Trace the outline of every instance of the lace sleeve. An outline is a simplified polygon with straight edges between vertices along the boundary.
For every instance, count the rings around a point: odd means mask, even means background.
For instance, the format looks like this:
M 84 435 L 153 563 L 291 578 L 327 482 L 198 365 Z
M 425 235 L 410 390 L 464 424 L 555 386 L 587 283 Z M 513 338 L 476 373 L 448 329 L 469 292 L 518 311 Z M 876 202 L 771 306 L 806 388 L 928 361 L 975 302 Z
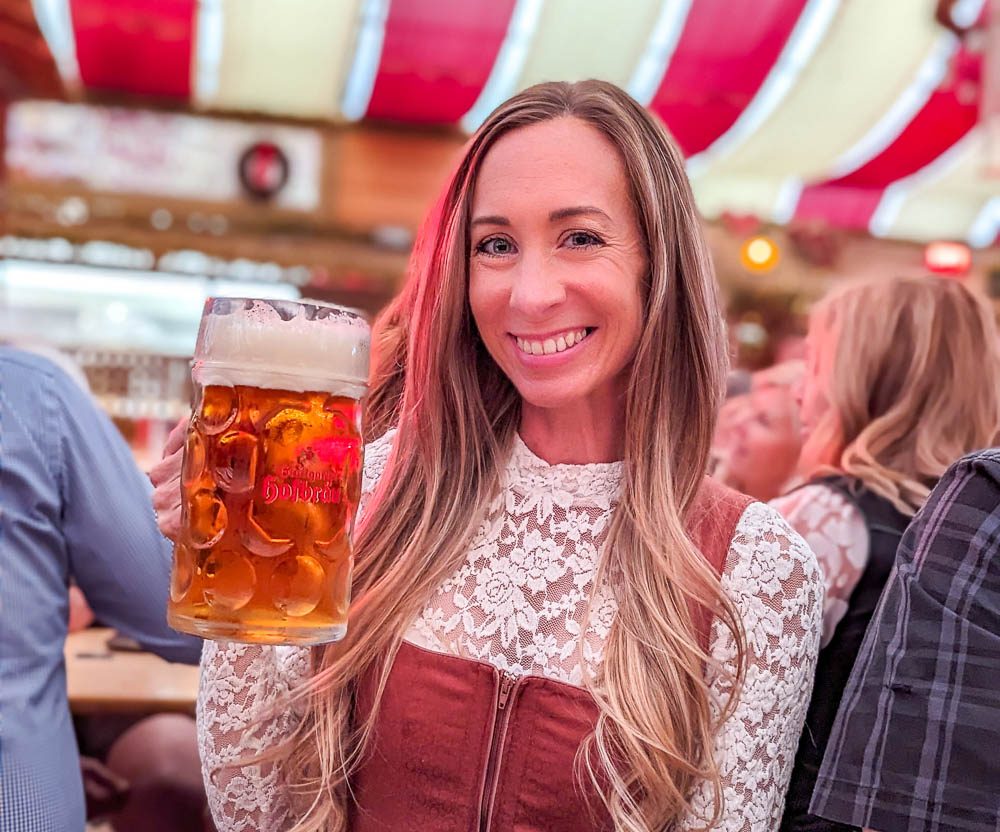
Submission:
M 359 518 L 363 515 L 369 499 L 374 491 L 387 463 L 397 431 L 394 429 L 389 431 L 381 437 L 366 445 L 363 475 L 362 491 L 358 514 Z
M 840 492 L 820 484 L 803 487 L 770 503 L 806 541 L 815 553 L 824 578 L 825 590 L 822 647 L 831 640 L 838 624 L 847 611 L 849 600 L 867 564 L 870 543 L 867 527 L 859 509 Z
M 281 781 L 279 768 L 274 762 L 248 763 L 247 760 L 271 749 L 294 728 L 302 713 L 294 708 L 280 707 L 281 699 L 308 677 L 310 656 L 308 648 L 262 646 L 208 641 L 204 645 L 197 711 L 199 748 L 209 805 L 218 832 L 279 832 L 291 826 L 294 821 Z M 362 505 L 374 489 L 391 449 L 392 433 L 366 447 Z
M 309 648 L 259 646 L 208 641 L 203 648 L 200 688 L 197 707 L 198 740 L 208 801 L 216 827 L 221 832 L 279 831 L 291 826 L 290 810 L 280 783 L 280 769 L 273 763 L 246 763 L 245 759 L 270 749 L 292 730 L 300 715 L 287 707 L 270 716 L 270 708 L 308 675 Z
M 779 827 L 792 768 L 811 693 L 820 633 L 823 585 L 814 554 L 773 508 L 758 503 L 750 506 L 741 518 L 731 545 L 723 577 L 723 587 L 736 606 L 746 630 L 748 656 L 745 684 L 734 712 L 721 727 L 714 750 L 722 781 L 724 804 L 720 822 L 712 829 L 724 832 L 772 832 Z M 708 673 L 716 711 L 730 696 L 736 646 L 728 630 L 718 622 L 713 626 L 711 653 L 720 668 Z M 695 791 L 690 815 L 679 827 L 682 831 L 704 828 L 710 818 L 713 793 L 707 782 Z

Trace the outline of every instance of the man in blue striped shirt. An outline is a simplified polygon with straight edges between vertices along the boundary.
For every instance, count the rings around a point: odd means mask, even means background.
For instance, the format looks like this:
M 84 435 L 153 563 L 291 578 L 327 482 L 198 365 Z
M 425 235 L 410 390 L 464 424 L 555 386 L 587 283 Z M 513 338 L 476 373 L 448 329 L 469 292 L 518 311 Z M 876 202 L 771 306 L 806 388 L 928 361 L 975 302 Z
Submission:
M 150 506 L 151 485 L 136 467 L 128 447 L 112 423 L 74 381 L 46 359 L 14 349 L 0 348 L 0 687 L 0 832 L 70 832 L 84 828 L 84 798 L 75 740 L 67 700 L 63 647 L 67 631 L 69 581 L 75 581 L 100 620 L 170 661 L 198 662 L 201 641 L 173 632 L 165 622 L 171 547 L 158 531 Z

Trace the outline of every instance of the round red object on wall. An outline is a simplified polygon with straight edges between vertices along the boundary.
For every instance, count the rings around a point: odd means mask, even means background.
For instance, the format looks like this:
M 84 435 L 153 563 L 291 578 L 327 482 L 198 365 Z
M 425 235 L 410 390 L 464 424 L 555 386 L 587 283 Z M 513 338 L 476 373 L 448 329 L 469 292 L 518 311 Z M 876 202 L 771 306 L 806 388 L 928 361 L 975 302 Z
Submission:
M 248 146 L 239 159 L 239 177 L 242 185 L 252 198 L 265 200 L 273 198 L 287 183 L 290 173 L 289 161 L 283 150 L 273 142 L 261 141 Z

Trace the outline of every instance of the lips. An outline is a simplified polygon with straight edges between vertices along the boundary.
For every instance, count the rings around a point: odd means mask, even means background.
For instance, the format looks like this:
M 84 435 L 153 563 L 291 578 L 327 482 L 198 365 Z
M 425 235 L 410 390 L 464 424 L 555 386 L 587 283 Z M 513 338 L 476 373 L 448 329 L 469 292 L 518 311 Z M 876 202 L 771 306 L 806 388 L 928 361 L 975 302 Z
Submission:
M 543 337 L 532 337 L 512 336 L 519 350 L 523 353 L 536 356 L 553 355 L 565 352 L 582 342 L 594 331 L 590 328 L 581 328 L 547 335 Z

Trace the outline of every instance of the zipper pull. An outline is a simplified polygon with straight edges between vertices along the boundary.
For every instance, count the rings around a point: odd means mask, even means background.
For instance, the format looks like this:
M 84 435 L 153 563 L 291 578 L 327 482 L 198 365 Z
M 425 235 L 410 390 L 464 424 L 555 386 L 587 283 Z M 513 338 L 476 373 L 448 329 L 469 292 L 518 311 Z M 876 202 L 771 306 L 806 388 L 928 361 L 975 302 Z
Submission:
M 500 711 L 504 710 L 507 704 L 511 692 L 516 681 L 516 677 L 510 674 L 501 671 L 501 681 L 497 706 Z

